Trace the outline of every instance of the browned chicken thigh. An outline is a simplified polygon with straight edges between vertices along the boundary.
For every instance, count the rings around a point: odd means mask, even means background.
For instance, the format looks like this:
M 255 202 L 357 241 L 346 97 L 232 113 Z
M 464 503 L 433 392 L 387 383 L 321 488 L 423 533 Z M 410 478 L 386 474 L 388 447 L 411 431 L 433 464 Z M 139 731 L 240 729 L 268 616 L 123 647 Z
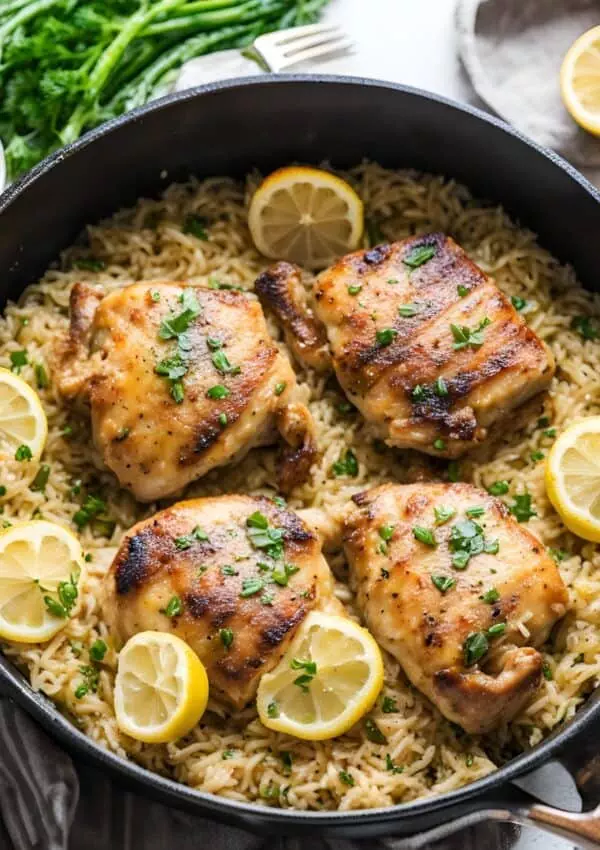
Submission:
M 124 538 L 105 581 L 104 615 L 118 641 L 125 641 L 141 630 L 171 631 L 187 642 L 206 666 L 212 694 L 241 709 L 254 696 L 261 676 L 276 666 L 309 610 L 316 609 L 341 613 L 342 607 L 333 594 L 333 580 L 316 536 L 297 515 L 266 498 L 232 495 L 181 502 L 133 526 Z
M 336 376 L 348 396 L 390 446 L 416 449 L 436 456 L 456 457 L 485 439 L 491 426 L 506 417 L 513 409 L 549 386 L 554 372 L 554 360 L 548 347 L 537 337 L 492 280 L 477 267 L 453 240 L 439 233 L 411 238 L 347 255 L 315 280 L 311 310 L 302 303 L 299 270 L 287 263 L 279 263 L 259 277 L 255 288 L 262 300 L 277 316 L 295 355 L 316 368 L 327 368 L 327 338 Z
M 543 658 L 535 648 L 543 644 L 555 622 L 565 613 L 569 597 L 556 565 L 539 540 L 517 523 L 503 503 L 469 484 L 422 483 L 413 485 L 386 484 L 354 496 L 356 507 L 347 517 L 343 530 L 344 545 L 359 606 L 376 641 L 399 661 L 411 682 L 432 700 L 442 713 L 470 733 L 481 733 L 516 714 L 539 685 Z
M 71 294 L 71 325 L 68 337 L 60 342 L 57 369 L 60 390 L 68 397 L 84 393 L 90 400 L 94 440 L 108 466 L 139 501 L 150 501 L 170 495 L 212 469 L 240 458 L 254 447 L 274 443 L 278 430 L 288 445 L 280 471 L 280 486 L 286 491 L 305 478 L 316 455 L 312 420 L 306 407 L 295 400 L 296 377 L 287 357 L 281 354 L 269 336 L 260 304 L 246 293 L 188 286 L 182 283 L 144 282 L 117 289 L 106 295 L 92 287 L 76 283 Z

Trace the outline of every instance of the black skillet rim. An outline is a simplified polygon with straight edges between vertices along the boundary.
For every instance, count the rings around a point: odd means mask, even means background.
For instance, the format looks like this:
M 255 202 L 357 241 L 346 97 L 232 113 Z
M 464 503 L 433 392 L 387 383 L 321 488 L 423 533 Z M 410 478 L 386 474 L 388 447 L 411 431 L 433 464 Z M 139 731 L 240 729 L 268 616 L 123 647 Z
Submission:
M 178 801 L 188 809 L 196 808 L 201 812 L 221 816 L 228 811 L 237 822 L 270 821 L 280 827 L 309 826 L 339 826 L 358 827 L 414 818 L 470 800 L 498 788 L 503 784 L 538 767 L 573 740 L 584 728 L 600 717 L 600 697 L 591 695 L 566 727 L 557 729 L 542 742 L 481 779 L 447 794 L 388 807 L 345 812 L 333 811 L 320 812 L 279 809 L 238 802 L 197 790 L 157 774 L 100 747 L 63 717 L 49 698 L 32 690 L 25 678 L 4 655 L 0 654 L 0 679 L 7 693 L 70 751 L 102 766 L 141 789 L 149 787 L 166 801 Z M 232 79 L 205 85 L 167 95 L 99 126 L 68 146 L 50 155 L 0 195 L 0 214 L 35 181 L 64 160 L 125 124 L 177 102 L 192 99 L 221 89 L 294 84 L 331 84 L 387 88 L 411 96 L 432 101 L 474 117 L 513 137 L 562 170 L 599 204 L 600 193 L 577 169 L 554 152 L 541 146 L 501 120 L 479 109 L 414 87 L 373 79 L 349 76 L 310 74 L 286 74 Z

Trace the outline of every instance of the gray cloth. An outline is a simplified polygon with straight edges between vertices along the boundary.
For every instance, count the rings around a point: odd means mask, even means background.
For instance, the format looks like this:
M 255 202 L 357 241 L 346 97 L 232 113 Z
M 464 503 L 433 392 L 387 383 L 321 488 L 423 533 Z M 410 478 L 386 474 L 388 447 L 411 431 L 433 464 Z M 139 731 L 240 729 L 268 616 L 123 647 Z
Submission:
M 362 850 L 399 850 L 399 843 L 393 839 L 359 842 L 317 838 L 266 838 L 176 811 L 123 790 L 98 770 L 82 765 L 75 768 L 70 758 L 20 709 L 6 698 L 0 698 L 0 850 L 168 850 L 197 850 L 209 847 L 213 850 Z M 454 838 L 435 844 L 435 850 L 480 850 L 484 847 L 496 850 L 508 850 L 519 837 L 519 828 L 506 824 L 489 824 L 463 831 Z
M 554 149 L 578 166 L 600 167 L 600 140 L 583 131 L 570 117 L 561 100 L 559 82 L 559 73 L 563 57 L 573 41 L 584 32 L 600 23 L 600 0 L 459 0 L 456 12 L 459 52 L 473 86 L 480 97 L 500 116 L 540 143 Z

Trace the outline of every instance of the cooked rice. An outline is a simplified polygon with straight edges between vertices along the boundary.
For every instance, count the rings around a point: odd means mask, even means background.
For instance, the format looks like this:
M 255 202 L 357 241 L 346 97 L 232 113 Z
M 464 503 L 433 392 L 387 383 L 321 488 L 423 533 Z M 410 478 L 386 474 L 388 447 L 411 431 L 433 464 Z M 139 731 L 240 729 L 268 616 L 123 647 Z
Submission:
M 574 274 L 538 245 L 534 235 L 512 223 L 502 210 L 474 201 L 464 187 L 442 178 L 364 164 L 344 176 L 358 188 L 370 220 L 378 221 L 387 240 L 399 239 L 414 233 L 441 230 L 453 236 L 506 293 L 527 298 L 526 321 L 551 346 L 559 367 L 549 395 L 522 428 L 460 462 L 461 478 L 486 487 L 501 478 L 510 481 L 509 505 L 515 493 L 530 491 L 537 515 L 527 526 L 549 546 L 569 553 L 559 565 L 570 592 L 572 608 L 543 649 L 548 677 L 521 716 L 484 739 L 466 735 L 446 720 L 405 680 L 398 663 L 387 655 L 384 694 L 396 700 L 397 712 L 383 713 L 379 703 L 373 714 L 388 743 L 372 744 L 359 723 L 350 733 L 330 742 L 308 743 L 271 732 L 262 726 L 253 707 L 230 716 L 213 703 L 198 727 L 183 740 L 164 746 L 140 744 L 119 733 L 112 708 L 116 654 L 111 647 L 100 670 L 98 692 L 75 698 L 90 647 L 98 637 L 110 641 L 97 601 L 100 583 L 124 530 L 159 507 L 137 505 L 101 465 L 99 454 L 92 449 L 87 412 L 62 403 L 53 383 L 40 393 L 50 422 L 44 461 L 52 467 L 45 495 L 28 489 L 36 470 L 32 464 L 9 464 L 1 476 L 8 493 L 1 499 L 5 521 L 42 516 L 72 528 L 72 518 L 86 492 L 102 494 L 117 525 L 111 540 L 94 537 L 88 527 L 81 534 L 82 544 L 91 557 L 81 610 L 52 641 L 43 646 L 5 645 L 5 652 L 29 671 L 32 687 L 50 696 L 98 744 L 188 785 L 233 799 L 300 809 L 356 809 L 387 805 L 450 791 L 491 772 L 501 762 L 538 742 L 556 725 L 570 719 L 598 679 L 600 640 L 600 557 L 595 546 L 569 534 L 546 499 L 542 462 L 531 461 L 533 451 L 547 452 L 553 440 L 536 424 L 542 408 L 557 430 L 580 416 L 600 413 L 600 345 L 570 328 L 573 316 L 598 316 L 600 300 L 577 285 Z M 206 282 L 211 277 L 250 288 L 264 263 L 253 248 L 246 225 L 246 205 L 256 177 L 244 186 L 224 178 L 171 186 L 160 200 L 146 200 L 87 231 L 88 240 L 74 246 L 0 318 L 0 365 L 10 367 L 9 353 L 26 347 L 30 362 L 21 375 L 35 387 L 34 363 L 43 363 L 51 374 L 52 341 L 66 328 L 69 290 L 76 280 L 90 280 L 114 289 L 135 280 L 164 278 Z M 357 491 L 386 480 L 402 482 L 419 456 L 383 448 L 358 414 L 342 415 L 336 408 L 343 397 L 332 380 L 298 370 L 317 426 L 322 456 L 308 483 L 293 494 L 291 507 L 340 507 Z M 218 471 L 184 490 L 185 498 L 227 492 L 274 493 L 276 449 L 256 450 L 236 467 Z M 356 479 L 332 477 L 330 467 L 346 447 L 353 447 L 361 468 Z M 209 221 L 210 241 L 202 241 L 182 231 L 189 214 L 198 214 Z M 340 555 L 332 561 L 340 593 L 354 616 L 351 596 L 344 583 L 345 567 Z M 102 259 L 107 267 L 99 272 L 76 269 L 78 258 Z M 400 770 L 386 770 L 387 755 Z M 445 475 L 442 464 L 430 476 Z M 355 784 L 344 783 L 344 771 Z

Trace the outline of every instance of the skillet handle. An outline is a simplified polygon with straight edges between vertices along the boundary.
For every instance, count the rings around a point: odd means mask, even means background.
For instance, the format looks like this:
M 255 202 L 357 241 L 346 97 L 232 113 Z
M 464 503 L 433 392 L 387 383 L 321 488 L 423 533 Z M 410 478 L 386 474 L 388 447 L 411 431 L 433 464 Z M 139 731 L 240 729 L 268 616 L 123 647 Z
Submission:
M 438 826 L 400 840 L 394 843 L 395 850 L 422 850 L 430 847 L 433 843 L 447 838 L 460 830 L 487 822 L 509 823 L 527 827 L 536 827 L 548 834 L 568 840 L 582 850 L 600 850 L 600 806 L 589 813 L 574 813 L 537 803 L 524 803 L 520 805 L 510 801 L 508 805 L 500 805 L 470 812 Z

